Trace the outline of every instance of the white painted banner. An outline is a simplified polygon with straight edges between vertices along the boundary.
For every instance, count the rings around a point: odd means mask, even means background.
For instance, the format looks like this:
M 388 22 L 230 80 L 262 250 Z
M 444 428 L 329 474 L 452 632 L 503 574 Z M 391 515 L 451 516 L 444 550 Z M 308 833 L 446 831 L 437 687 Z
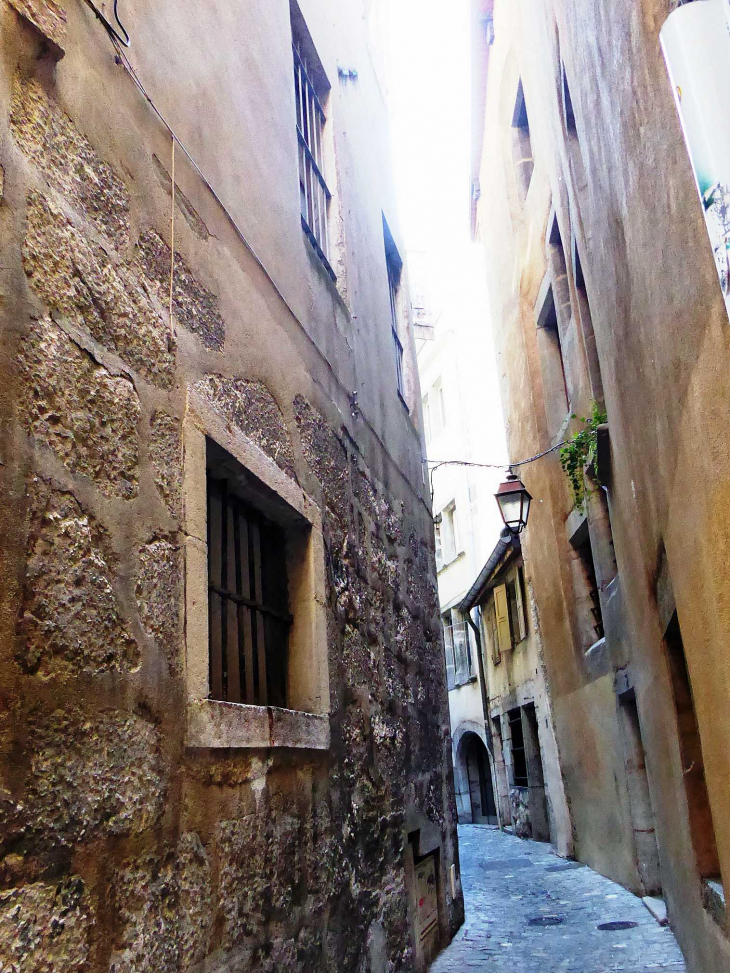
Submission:
M 730 315 L 730 0 L 695 0 L 679 7 L 668 17 L 660 33 L 661 41 L 703 209 L 726 306 Z

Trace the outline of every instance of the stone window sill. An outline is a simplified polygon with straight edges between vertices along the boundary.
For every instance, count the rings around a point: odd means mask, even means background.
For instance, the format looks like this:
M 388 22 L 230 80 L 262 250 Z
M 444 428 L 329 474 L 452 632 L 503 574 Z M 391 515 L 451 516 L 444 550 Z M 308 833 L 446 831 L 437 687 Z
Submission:
M 442 562 L 441 566 L 437 568 L 437 573 L 440 573 L 459 560 L 465 556 L 465 551 L 462 550 L 457 553 L 451 558 L 447 561 Z
M 724 888 L 720 879 L 704 878 L 701 880 L 702 886 L 702 896 L 704 907 L 714 920 L 723 930 L 727 932 L 728 926 L 728 920 Z
M 327 716 L 280 708 L 239 704 L 205 699 L 189 700 L 187 707 L 187 732 L 186 745 L 190 748 L 281 748 L 327 750 L 330 745 L 330 728 Z

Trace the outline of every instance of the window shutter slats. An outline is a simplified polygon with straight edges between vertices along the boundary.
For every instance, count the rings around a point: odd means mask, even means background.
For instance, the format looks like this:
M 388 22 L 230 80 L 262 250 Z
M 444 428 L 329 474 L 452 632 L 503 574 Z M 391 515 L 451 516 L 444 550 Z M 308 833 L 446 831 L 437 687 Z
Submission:
M 497 634 L 500 653 L 508 651 L 512 648 L 512 641 L 509 617 L 509 612 L 506 585 L 500 585 L 494 588 L 494 599 L 496 618 Z

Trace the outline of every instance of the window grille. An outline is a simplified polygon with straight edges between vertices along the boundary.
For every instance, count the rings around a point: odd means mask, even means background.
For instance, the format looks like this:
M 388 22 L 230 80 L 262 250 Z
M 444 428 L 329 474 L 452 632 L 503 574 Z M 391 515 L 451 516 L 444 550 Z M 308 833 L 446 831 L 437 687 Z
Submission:
M 286 674 L 289 632 L 292 619 L 289 613 L 284 534 L 282 530 L 229 490 L 227 481 L 217 478 L 209 468 L 207 477 L 208 533 L 210 683 L 210 698 L 229 702 L 286 707 Z
M 329 264 L 328 211 L 331 195 L 323 174 L 323 133 L 326 116 L 312 80 L 312 74 L 300 45 L 295 41 L 293 45 L 294 71 L 297 124 L 301 218 L 302 226 L 333 281 L 337 277 Z
M 508 716 L 510 728 L 511 742 L 513 787 L 528 787 L 529 785 L 521 710 L 519 707 L 509 711 Z
M 451 691 L 457 684 L 457 664 L 455 656 L 454 645 L 453 630 L 450 621 L 449 613 L 442 615 L 442 621 L 447 673 L 447 688 Z
M 403 368 L 403 346 L 398 335 L 397 324 L 398 320 L 397 303 L 397 294 L 399 279 L 399 271 L 392 260 L 388 258 L 387 263 L 390 301 L 392 338 L 394 343 L 398 394 L 405 400 L 405 390 Z

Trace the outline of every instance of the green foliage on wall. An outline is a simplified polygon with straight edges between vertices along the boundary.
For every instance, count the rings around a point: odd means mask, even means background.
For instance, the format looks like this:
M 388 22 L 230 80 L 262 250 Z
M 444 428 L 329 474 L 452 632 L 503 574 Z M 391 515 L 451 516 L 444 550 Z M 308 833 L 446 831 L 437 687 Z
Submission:
M 560 450 L 560 459 L 562 467 L 569 479 L 576 507 L 583 510 L 588 490 L 586 483 L 585 470 L 595 459 L 597 447 L 597 431 L 599 426 L 607 422 L 607 414 L 593 401 L 590 417 L 579 417 L 573 414 L 572 418 L 584 424 L 584 427 L 567 440 Z M 598 471 L 596 469 L 596 478 L 600 484 Z

